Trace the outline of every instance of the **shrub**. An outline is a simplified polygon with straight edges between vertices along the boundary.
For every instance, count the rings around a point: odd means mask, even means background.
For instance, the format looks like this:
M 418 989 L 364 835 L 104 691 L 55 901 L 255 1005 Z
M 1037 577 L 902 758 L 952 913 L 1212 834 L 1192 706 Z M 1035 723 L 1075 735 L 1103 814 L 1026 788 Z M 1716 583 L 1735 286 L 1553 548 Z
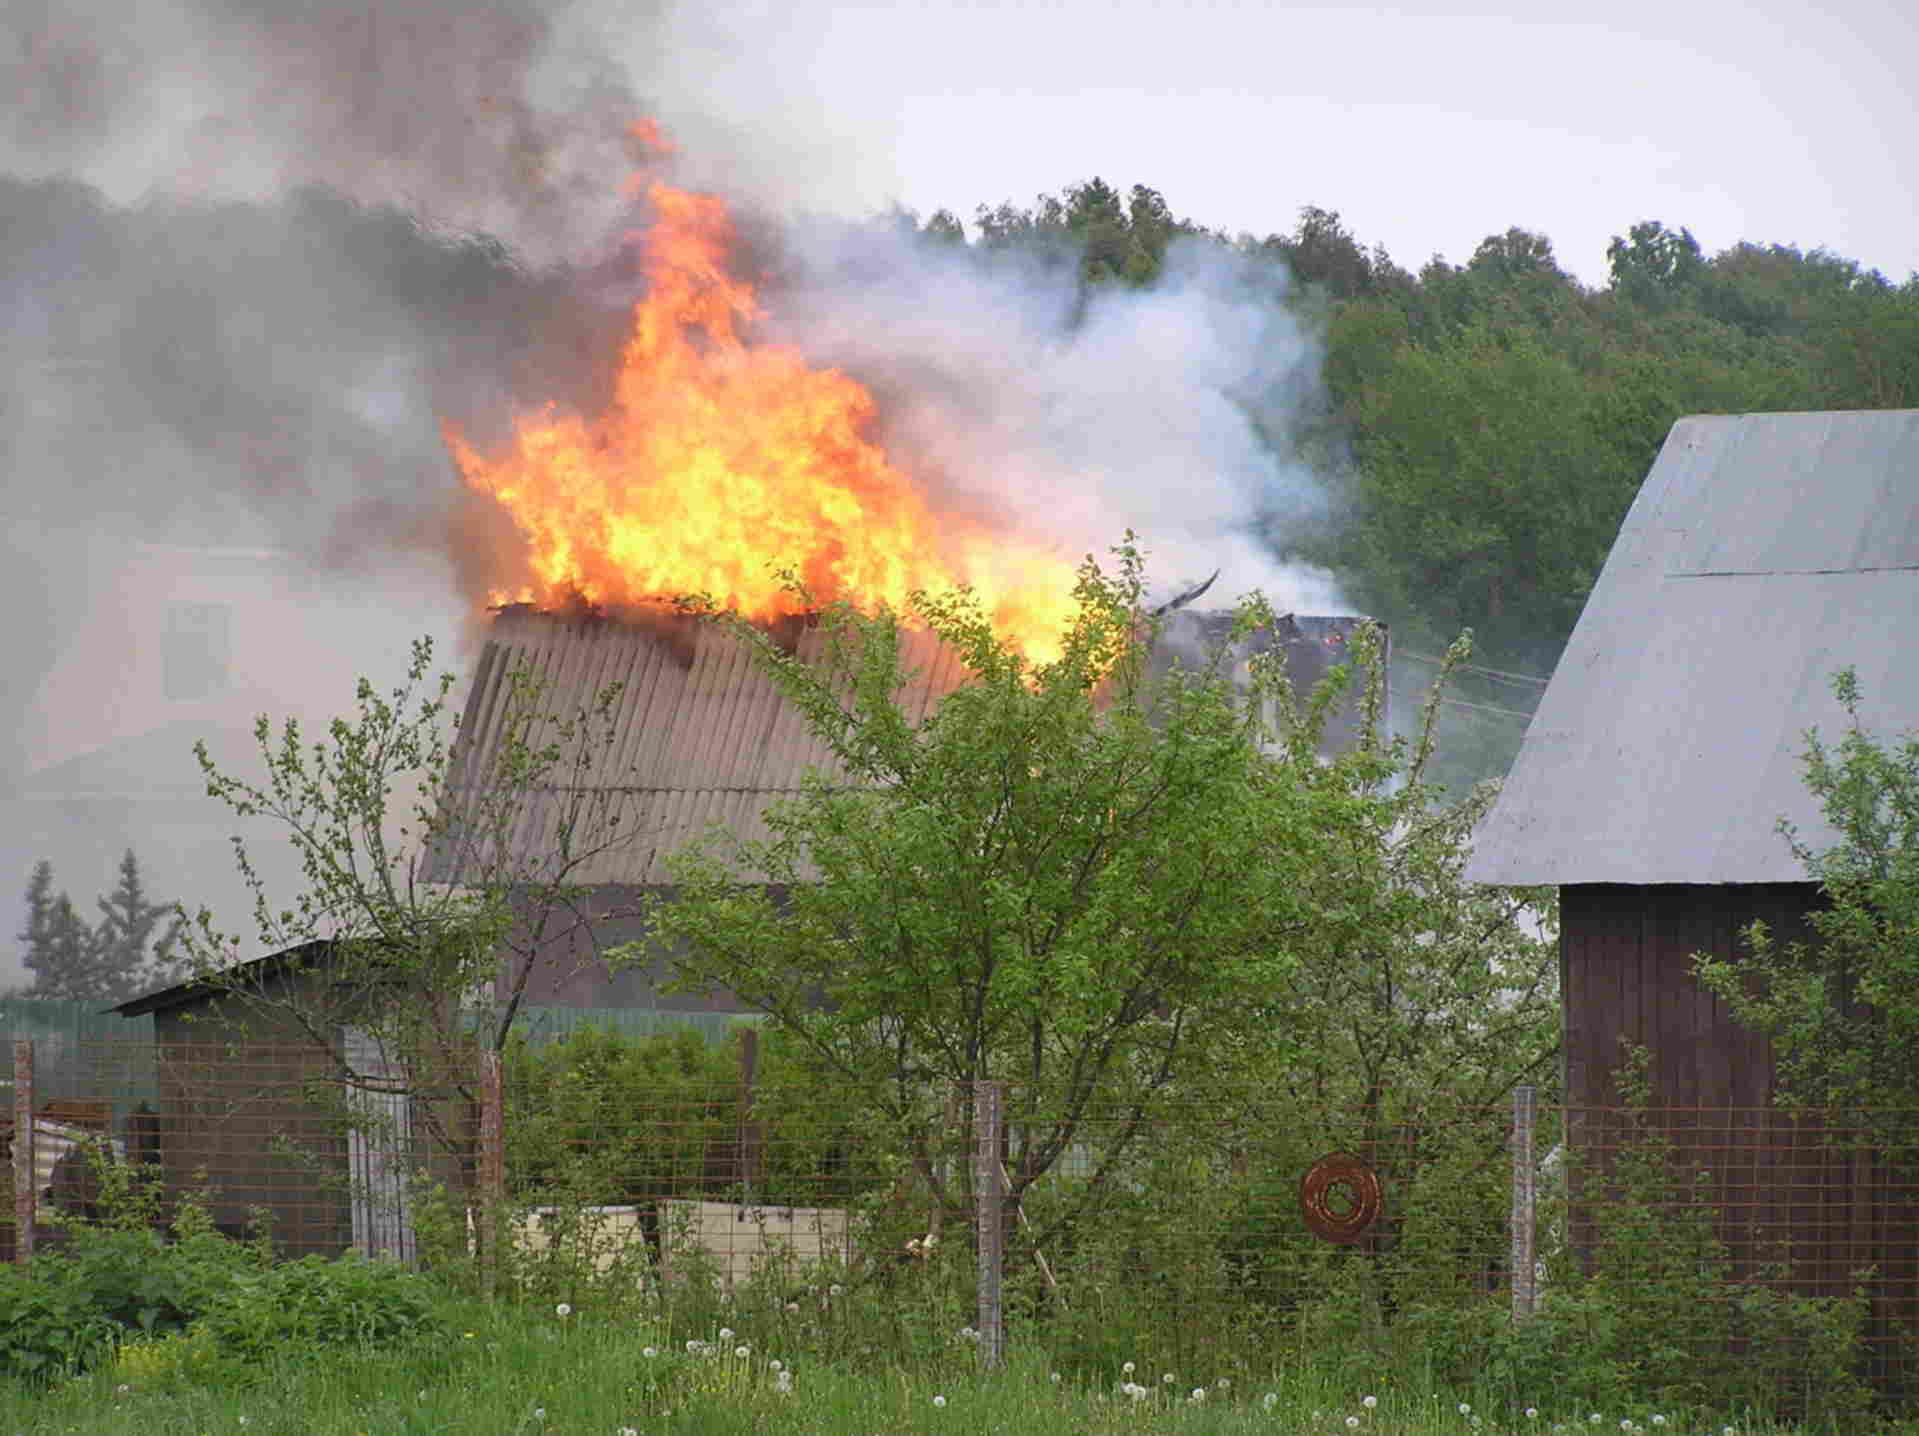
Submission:
M 222 1352 L 247 1360 L 261 1360 L 285 1348 L 305 1352 L 340 1345 L 397 1343 L 442 1332 L 444 1325 L 436 1313 L 429 1280 L 397 1266 L 349 1255 L 329 1262 L 314 1255 L 247 1275 L 199 1323 Z

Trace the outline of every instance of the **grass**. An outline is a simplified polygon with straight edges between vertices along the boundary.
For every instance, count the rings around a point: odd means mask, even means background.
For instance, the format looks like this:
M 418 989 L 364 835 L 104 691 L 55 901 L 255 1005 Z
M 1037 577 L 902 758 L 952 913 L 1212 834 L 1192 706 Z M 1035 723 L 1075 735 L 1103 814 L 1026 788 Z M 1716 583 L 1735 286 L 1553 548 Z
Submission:
M 1472 1393 L 1342 1389 L 1310 1369 L 1241 1374 L 1222 1390 L 1217 1372 L 1115 1372 L 1093 1384 L 1055 1378 L 1038 1352 L 1015 1350 L 1000 1371 L 983 1371 L 972 1343 L 957 1338 L 946 1354 L 908 1366 L 823 1360 L 758 1348 L 716 1327 L 699 1353 L 667 1346 L 660 1326 L 649 1319 L 447 1298 L 449 1333 L 399 1349 L 343 1349 L 278 1355 L 264 1365 L 241 1365 L 183 1340 L 126 1349 L 119 1362 L 43 1393 L 0 1387 L 0 1432 L 151 1436 L 396 1436 L 400 1433 L 521 1433 L 525 1436 L 612 1436 L 665 1433 L 1007 1433 L 1054 1436 L 1083 1432 L 1375 1433 L 1379 1436 L 1483 1436 L 1516 1432 L 1611 1436 L 1627 1422 L 1646 1436 L 1723 1432 L 1727 1422 L 1642 1410 L 1594 1413 L 1560 1408 L 1542 1391 L 1535 1417 Z M 1734 1421 L 1738 1436 L 1791 1429 Z M 1120 1389 L 1129 1380 L 1145 1390 L 1137 1400 Z

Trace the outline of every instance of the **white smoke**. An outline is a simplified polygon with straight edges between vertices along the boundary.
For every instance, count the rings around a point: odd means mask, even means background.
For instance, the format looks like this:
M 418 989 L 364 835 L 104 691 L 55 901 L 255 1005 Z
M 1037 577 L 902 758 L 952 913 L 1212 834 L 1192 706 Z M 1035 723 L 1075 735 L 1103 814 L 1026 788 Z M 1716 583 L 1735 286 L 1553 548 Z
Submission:
M 937 243 L 884 223 L 859 226 L 813 224 L 798 235 L 799 274 L 767 298 L 770 325 L 815 360 L 840 366 L 876 388 L 889 452 L 939 487 L 947 502 L 997 515 L 1023 536 L 1041 536 L 1069 557 L 1103 552 L 1131 528 L 1150 551 L 1149 573 L 1169 591 L 1222 572 L 1208 600 L 1225 602 L 1257 588 L 1283 611 L 1338 612 L 1342 604 L 1330 574 L 1277 561 L 1261 534 L 1319 509 L 1320 489 L 1287 448 L 1304 401 L 1317 381 L 1319 353 L 1284 303 L 1283 277 L 1209 240 L 1183 239 L 1170 248 L 1161 277 L 1148 288 L 1081 289 L 1072 265 L 1051 267 Z

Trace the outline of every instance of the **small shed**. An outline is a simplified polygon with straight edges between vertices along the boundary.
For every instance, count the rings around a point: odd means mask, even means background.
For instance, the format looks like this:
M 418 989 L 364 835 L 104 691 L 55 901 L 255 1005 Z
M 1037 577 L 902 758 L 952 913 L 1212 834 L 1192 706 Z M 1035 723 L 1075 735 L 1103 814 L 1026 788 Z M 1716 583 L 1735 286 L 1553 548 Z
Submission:
M 1829 686 L 1838 669 L 1854 668 L 1864 695 L 1862 722 L 1886 736 L 1919 725 L 1919 410 L 1688 417 L 1675 424 L 1627 517 L 1535 715 L 1499 801 L 1482 826 L 1467 876 L 1491 884 L 1559 887 L 1565 1102 L 1573 1109 L 1611 1105 L 1623 1041 L 1650 1048 L 1655 1101 L 1685 1130 L 1681 1146 L 1712 1174 L 1714 1198 L 1745 1230 L 1730 1234 L 1742 1266 L 1762 1260 L 1761 1242 L 1785 1240 L 1816 1269 L 1822 1289 L 1847 1290 L 1848 1272 L 1878 1260 L 1884 1280 L 1896 1264 L 1912 1293 L 1911 1210 L 1893 1211 L 1883 1174 L 1764 1109 L 1773 1088 L 1772 1053 L 1691 977 L 1694 953 L 1736 958 L 1743 928 L 1761 918 L 1784 938 L 1802 935 L 1821 895 L 1776 828 L 1786 818 L 1815 850 L 1835 840 L 1803 782 L 1804 733 L 1836 735 L 1847 721 Z
M 441 1179 L 458 1180 L 457 1157 L 423 1141 L 421 1114 L 399 1068 L 365 1033 L 344 1027 L 318 1035 L 271 1011 L 274 1000 L 332 980 L 334 944 L 320 938 L 254 960 L 208 981 L 190 981 L 129 1001 L 112 1010 L 126 1017 L 152 1014 L 158 1094 L 159 1157 L 169 1193 L 208 1190 L 213 1218 L 223 1229 L 239 1232 L 263 1214 L 274 1245 L 290 1255 L 335 1255 L 349 1248 L 410 1261 L 414 1254 L 407 1195 L 411 1175 L 422 1166 Z M 443 1112 L 442 1130 L 477 1135 L 477 1113 Z

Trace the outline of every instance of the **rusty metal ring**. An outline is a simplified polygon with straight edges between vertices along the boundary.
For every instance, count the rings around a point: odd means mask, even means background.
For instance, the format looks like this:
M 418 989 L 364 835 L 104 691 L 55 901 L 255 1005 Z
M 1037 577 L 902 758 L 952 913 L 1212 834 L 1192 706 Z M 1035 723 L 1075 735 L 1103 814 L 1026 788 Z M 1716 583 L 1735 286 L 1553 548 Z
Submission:
M 1338 1152 L 1321 1157 L 1300 1179 L 1300 1205 L 1307 1227 L 1322 1239 L 1335 1244 L 1349 1244 L 1359 1239 L 1378 1218 L 1382 1205 L 1382 1189 L 1378 1175 L 1360 1159 L 1348 1153 Z M 1330 1203 L 1334 1191 L 1344 1191 L 1351 1199 L 1350 1210 L 1336 1211 Z

